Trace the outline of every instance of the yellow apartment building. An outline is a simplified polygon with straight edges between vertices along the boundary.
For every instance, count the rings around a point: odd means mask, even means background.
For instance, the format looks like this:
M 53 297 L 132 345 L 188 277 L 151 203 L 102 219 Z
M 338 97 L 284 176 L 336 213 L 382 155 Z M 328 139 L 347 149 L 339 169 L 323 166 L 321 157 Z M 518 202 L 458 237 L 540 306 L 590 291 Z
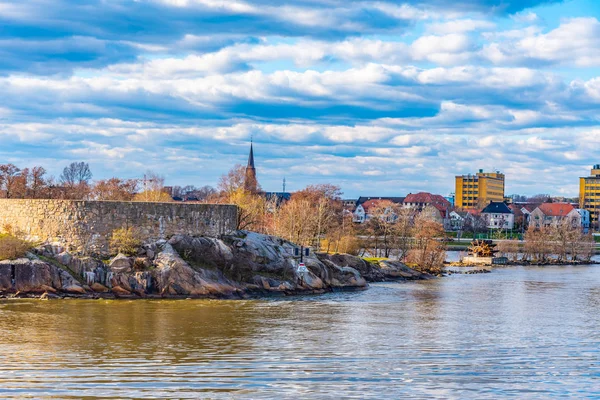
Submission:
M 600 163 L 593 166 L 590 177 L 580 177 L 580 184 L 579 205 L 581 209 L 584 209 L 590 212 L 590 226 L 598 229 L 598 222 L 600 214 Z
M 484 172 L 480 169 L 475 175 L 466 175 L 456 176 L 455 199 L 455 207 L 463 209 L 472 209 L 481 210 L 488 205 L 490 201 L 501 202 L 505 201 L 505 175 L 498 171 L 494 172 Z

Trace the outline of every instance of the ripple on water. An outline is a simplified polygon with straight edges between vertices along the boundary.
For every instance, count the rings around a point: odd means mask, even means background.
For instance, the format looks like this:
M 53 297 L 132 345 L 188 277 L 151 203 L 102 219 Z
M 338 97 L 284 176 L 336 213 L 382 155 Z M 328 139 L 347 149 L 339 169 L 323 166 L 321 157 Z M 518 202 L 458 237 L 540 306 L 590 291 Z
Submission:
M 260 301 L 13 301 L 0 303 L 0 398 L 6 398 L 310 398 L 353 398 L 370 399 L 410 397 L 457 398 L 495 398 L 600 397 L 600 269 L 592 267 L 540 268 L 501 268 L 490 274 L 459 276 L 424 282 L 374 284 L 368 291 Z

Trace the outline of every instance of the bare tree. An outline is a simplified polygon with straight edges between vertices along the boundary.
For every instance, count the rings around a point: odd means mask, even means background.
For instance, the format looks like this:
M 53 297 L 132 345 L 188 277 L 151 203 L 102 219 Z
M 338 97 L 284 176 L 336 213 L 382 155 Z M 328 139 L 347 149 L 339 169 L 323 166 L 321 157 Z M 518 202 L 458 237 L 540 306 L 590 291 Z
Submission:
M 63 185 L 70 187 L 74 187 L 78 185 L 85 184 L 89 184 L 89 183 L 93 176 L 88 164 L 84 162 L 73 162 L 68 166 L 64 168 L 63 172 L 60 177 L 60 180 Z
M 33 167 L 29 176 L 29 186 L 30 196 L 35 199 L 43 196 L 44 192 L 47 187 L 47 180 L 45 179 L 46 171 L 43 167 L 39 166 Z
M 132 201 L 137 191 L 138 181 L 134 179 L 124 180 L 114 177 L 107 180 L 102 180 L 95 182 L 92 192 L 92 197 L 96 200 L 128 201 Z
M 17 185 L 18 187 L 21 175 L 21 171 L 18 167 L 13 164 L 5 164 L 0 166 L 0 188 L 4 193 L 4 197 L 9 198 L 14 198 L 18 190 Z
M 72 162 L 69 166 L 65 167 L 59 179 L 61 184 L 65 190 L 65 196 L 70 199 L 84 199 L 89 195 L 90 189 L 90 182 L 93 176 L 88 164 L 84 162 Z
M 228 173 L 220 177 L 217 187 L 218 191 L 222 193 L 231 193 L 241 188 L 244 188 L 245 176 L 245 167 L 237 163 Z
M 502 255 L 506 257 L 512 261 L 517 261 L 519 257 L 520 249 L 519 241 L 515 240 L 503 240 L 498 243 L 497 249 Z
M 413 248 L 410 250 L 407 258 L 410 263 L 414 264 L 417 270 L 434 274 L 441 274 L 443 267 L 446 255 L 445 246 L 440 240 L 446 237 L 444 228 L 442 224 L 434 219 L 429 215 L 425 213 L 421 213 L 415 218 L 414 237 L 415 239 Z
M 394 242 L 397 254 L 399 260 L 403 260 L 408 255 L 413 243 L 413 236 L 415 212 L 414 209 L 402 207 L 397 211 L 397 218 L 394 231 L 396 237 Z

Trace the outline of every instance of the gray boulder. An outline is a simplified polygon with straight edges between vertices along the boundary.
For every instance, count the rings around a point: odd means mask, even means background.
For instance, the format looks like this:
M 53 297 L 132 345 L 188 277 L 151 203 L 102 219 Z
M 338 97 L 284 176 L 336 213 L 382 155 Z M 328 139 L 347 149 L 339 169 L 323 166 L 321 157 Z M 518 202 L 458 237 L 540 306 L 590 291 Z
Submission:
M 122 254 L 119 254 L 111 260 L 109 266 L 110 270 L 115 273 L 127 273 L 131 272 L 133 267 L 134 261 L 133 259 Z

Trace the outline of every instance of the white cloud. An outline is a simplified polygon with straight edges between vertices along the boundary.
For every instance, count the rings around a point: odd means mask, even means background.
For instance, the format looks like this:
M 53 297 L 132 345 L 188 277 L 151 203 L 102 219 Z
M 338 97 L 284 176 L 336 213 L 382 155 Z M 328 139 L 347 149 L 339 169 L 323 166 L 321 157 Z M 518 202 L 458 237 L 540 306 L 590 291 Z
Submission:
M 524 23 L 531 23 L 536 22 L 539 18 L 537 14 L 533 12 L 529 11 L 522 11 L 511 16 L 511 18 L 515 20 L 516 21 Z
M 488 44 L 482 51 L 482 55 L 497 64 L 506 64 L 525 63 L 533 61 L 556 64 L 573 65 L 580 67 L 587 67 L 600 66 L 600 22 L 595 18 L 576 18 L 565 21 L 557 28 L 547 33 L 537 33 L 531 29 L 524 37 L 516 38 L 511 37 L 507 40 Z
M 480 30 L 489 30 L 493 29 L 497 26 L 492 22 L 485 20 L 461 19 L 435 23 L 427 25 L 427 30 L 432 33 L 438 35 L 443 35 L 463 33 Z
M 454 33 L 442 36 L 423 36 L 413 42 L 411 46 L 411 54 L 414 60 L 426 60 L 438 63 L 444 65 L 460 63 L 467 61 L 471 56 L 470 52 L 473 48 L 473 44 L 471 40 L 467 35 Z

